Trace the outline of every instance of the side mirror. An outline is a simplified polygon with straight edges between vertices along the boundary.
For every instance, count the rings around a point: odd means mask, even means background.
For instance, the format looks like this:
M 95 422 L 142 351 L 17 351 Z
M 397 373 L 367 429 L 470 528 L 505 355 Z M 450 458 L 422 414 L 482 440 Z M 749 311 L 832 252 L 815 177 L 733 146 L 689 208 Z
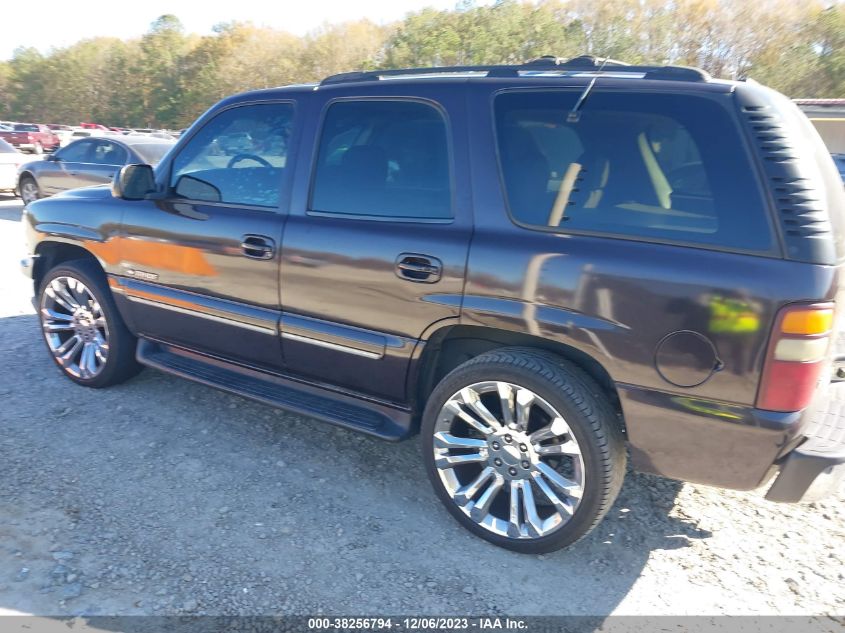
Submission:
M 150 165 L 144 164 L 131 164 L 123 167 L 115 176 L 113 180 L 111 189 L 113 197 L 128 200 L 142 200 L 146 198 L 147 194 L 155 192 L 156 186 L 153 169 Z
M 45 160 L 49 162 L 60 162 L 61 160 L 62 159 L 54 154 L 51 154 L 47 156 L 46 155 Z

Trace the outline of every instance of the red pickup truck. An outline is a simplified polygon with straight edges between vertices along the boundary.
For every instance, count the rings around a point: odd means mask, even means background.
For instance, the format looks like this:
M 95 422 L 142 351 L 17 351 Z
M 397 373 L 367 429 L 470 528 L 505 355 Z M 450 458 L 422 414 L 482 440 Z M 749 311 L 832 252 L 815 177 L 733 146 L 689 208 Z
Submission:
M 36 154 L 41 154 L 46 151 L 51 152 L 60 147 L 60 138 L 45 125 L 24 123 L 16 123 L 11 131 L 0 131 L 0 137 L 19 150 Z

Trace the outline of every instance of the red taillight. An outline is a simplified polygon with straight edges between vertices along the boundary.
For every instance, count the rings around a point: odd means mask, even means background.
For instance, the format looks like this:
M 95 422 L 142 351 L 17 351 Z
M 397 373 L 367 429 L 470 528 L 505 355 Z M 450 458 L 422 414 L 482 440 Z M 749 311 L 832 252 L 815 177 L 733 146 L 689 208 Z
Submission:
M 789 305 L 779 312 L 771 335 L 756 404 L 759 409 L 783 412 L 799 411 L 809 406 L 826 363 L 834 314 L 832 304 Z

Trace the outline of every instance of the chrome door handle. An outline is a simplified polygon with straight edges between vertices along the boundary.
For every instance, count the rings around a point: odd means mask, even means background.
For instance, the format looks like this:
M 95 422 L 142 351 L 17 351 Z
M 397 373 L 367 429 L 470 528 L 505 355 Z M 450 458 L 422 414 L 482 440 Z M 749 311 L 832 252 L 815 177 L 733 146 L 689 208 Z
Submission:
M 396 260 L 396 273 L 400 278 L 421 283 L 435 283 L 442 277 L 442 263 L 436 258 L 425 255 L 410 253 L 401 253 Z
M 266 236 L 249 234 L 244 236 L 241 245 L 242 251 L 247 257 L 265 260 L 272 259 L 275 253 L 275 244 L 273 240 Z

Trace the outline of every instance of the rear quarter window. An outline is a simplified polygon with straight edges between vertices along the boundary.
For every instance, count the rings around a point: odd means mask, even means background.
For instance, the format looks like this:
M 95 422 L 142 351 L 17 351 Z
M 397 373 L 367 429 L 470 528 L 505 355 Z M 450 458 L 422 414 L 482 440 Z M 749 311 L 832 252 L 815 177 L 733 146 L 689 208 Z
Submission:
M 502 179 L 511 216 L 519 224 L 552 231 L 597 233 L 611 236 L 664 241 L 757 252 L 770 252 L 774 246 L 773 234 L 758 183 L 736 123 L 725 107 L 706 96 L 660 93 L 638 93 L 594 90 L 582 107 L 577 122 L 567 118 L 581 91 L 516 91 L 499 94 L 494 103 L 496 132 Z

